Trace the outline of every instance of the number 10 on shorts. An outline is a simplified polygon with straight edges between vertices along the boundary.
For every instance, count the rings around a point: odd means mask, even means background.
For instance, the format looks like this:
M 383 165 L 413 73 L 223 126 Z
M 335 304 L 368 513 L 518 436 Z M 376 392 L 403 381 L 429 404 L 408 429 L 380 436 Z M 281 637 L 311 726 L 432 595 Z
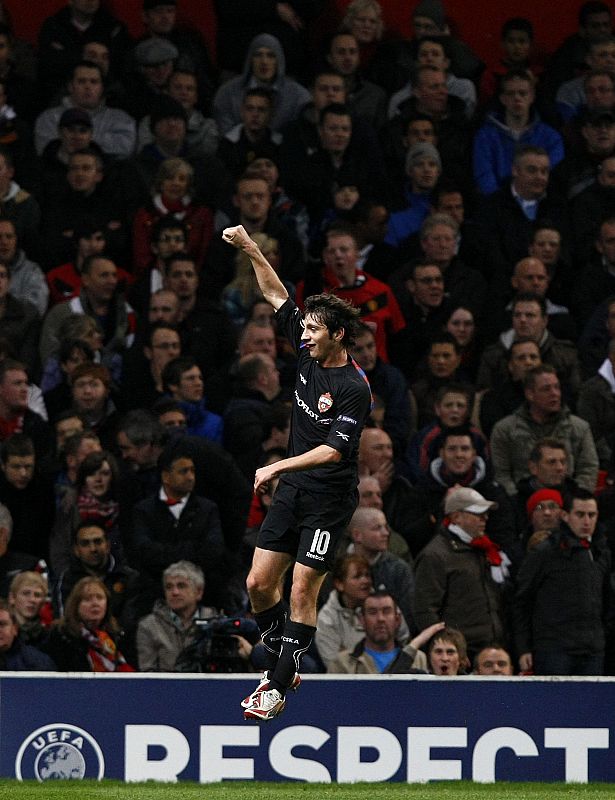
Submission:
M 319 528 L 315 530 L 311 546 L 309 551 L 323 556 L 327 551 L 330 541 L 330 532 L 326 530 L 322 530 Z

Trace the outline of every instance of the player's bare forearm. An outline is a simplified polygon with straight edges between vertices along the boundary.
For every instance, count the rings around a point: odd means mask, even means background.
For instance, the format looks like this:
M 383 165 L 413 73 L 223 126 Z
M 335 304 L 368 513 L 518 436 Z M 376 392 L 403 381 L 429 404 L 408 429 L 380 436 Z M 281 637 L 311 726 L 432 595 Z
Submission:
M 259 287 L 265 298 L 277 311 L 289 297 L 287 290 L 274 269 L 265 257 L 256 243 L 249 235 L 242 225 L 224 229 L 222 236 L 223 240 L 236 248 L 244 251 L 251 261 Z
M 339 462 L 342 458 L 341 453 L 328 445 L 320 445 L 302 454 L 286 458 L 257 470 L 255 476 L 254 488 L 256 492 L 265 491 L 269 481 L 284 473 L 302 471 Z

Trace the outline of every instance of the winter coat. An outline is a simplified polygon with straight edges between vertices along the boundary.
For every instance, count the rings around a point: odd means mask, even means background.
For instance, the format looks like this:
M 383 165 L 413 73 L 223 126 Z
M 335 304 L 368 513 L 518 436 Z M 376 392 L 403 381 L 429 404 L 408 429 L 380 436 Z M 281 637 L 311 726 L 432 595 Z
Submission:
M 560 162 L 564 157 L 564 146 L 561 134 L 535 116 L 519 137 L 507 126 L 499 114 L 489 114 L 485 123 L 477 132 L 474 139 L 473 160 L 474 180 L 480 192 L 485 195 L 491 194 L 501 188 L 510 177 L 515 151 L 519 146 L 530 145 L 544 148 L 549 156 L 551 168 Z
M 540 439 L 549 438 L 560 440 L 565 444 L 569 462 L 569 472 L 581 487 L 591 491 L 595 490 L 599 461 L 589 424 L 574 414 L 565 406 L 548 422 L 541 424 L 535 422 L 531 417 L 527 403 L 524 403 L 512 414 L 499 421 L 493 428 L 491 439 L 491 453 L 495 477 L 509 495 L 515 495 L 517 482 L 529 475 L 528 460 L 531 450 Z
M 365 632 L 358 609 L 352 609 L 342 605 L 339 592 L 333 588 L 326 602 L 319 611 L 315 639 L 315 643 L 320 657 L 328 671 L 332 672 L 334 663 L 342 655 L 342 651 L 350 651 L 364 638 Z M 403 645 L 409 640 L 409 631 L 406 623 L 403 619 L 396 639 Z
M 604 625 L 611 560 L 611 555 L 604 536 L 596 534 L 591 538 L 591 548 L 585 548 L 565 523 L 561 523 L 560 528 L 530 551 L 519 569 L 514 609 L 516 651 L 521 654 L 538 650 L 563 652 L 580 655 L 601 653 L 605 647 Z
M 261 88 L 261 84 L 252 75 L 252 58 L 257 49 L 265 47 L 275 52 L 277 60 L 277 74 L 272 84 L 263 84 L 262 87 L 271 91 L 274 99 L 274 105 L 271 123 L 272 130 L 279 130 L 282 126 L 296 118 L 301 108 L 311 100 L 309 91 L 291 78 L 286 77 L 286 59 L 279 40 L 268 34 L 260 34 L 253 39 L 245 58 L 243 71 L 241 75 L 226 82 L 218 90 L 213 101 L 213 113 L 221 135 L 225 134 L 233 127 L 241 122 L 240 112 L 245 91 L 250 88 Z
M 194 622 L 189 627 L 185 628 L 179 624 L 178 620 L 166 603 L 162 600 L 157 600 L 151 614 L 140 620 L 137 630 L 137 647 L 139 670 L 143 672 L 175 672 L 175 663 L 178 656 L 186 646 L 192 644 L 198 633 L 198 628 Z M 206 619 L 216 615 L 215 609 L 208 607 L 198 607 L 197 612 L 198 619 Z
M 374 659 L 368 654 L 364 652 L 365 641 L 363 638 L 352 651 L 346 650 L 340 653 L 331 666 L 329 672 L 333 673 L 354 674 L 380 674 Z M 385 674 L 398 674 L 421 673 L 427 672 L 427 660 L 425 654 L 408 644 L 402 648 L 395 659 L 385 670 Z
M 417 557 L 415 570 L 416 576 L 416 589 L 415 610 L 417 627 L 421 630 L 435 623 L 444 620 L 448 626 L 458 628 L 464 635 L 471 650 L 477 650 L 482 646 L 495 641 L 504 641 L 504 635 L 502 587 L 492 579 L 489 565 L 483 551 L 473 548 L 442 527 Z

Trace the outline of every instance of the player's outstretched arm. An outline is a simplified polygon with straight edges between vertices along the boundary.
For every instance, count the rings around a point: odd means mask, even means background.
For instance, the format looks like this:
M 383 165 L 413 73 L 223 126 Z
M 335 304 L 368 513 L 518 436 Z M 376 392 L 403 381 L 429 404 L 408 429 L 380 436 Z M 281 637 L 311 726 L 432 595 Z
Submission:
M 243 225 L 223 229 L 222 239 L 236 248 L 244 251 L 250 259 L 260 288 L 266 300 L 273 306 L 276 311 L 282 306 L 289 296 L 287 291 L 276 272 L 260 250 L 257 244 L 249 235 Z

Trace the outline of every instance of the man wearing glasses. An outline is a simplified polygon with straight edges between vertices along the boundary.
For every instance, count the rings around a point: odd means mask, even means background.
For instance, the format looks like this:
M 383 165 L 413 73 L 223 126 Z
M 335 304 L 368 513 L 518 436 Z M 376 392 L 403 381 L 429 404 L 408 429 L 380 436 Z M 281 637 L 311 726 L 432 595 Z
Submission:
M 510 558 L 485 533 L 489 512 L 498 506 L 472 488 L 458 487 L 450 490 L 444 502 L 444 520 L 438 532 L 418 555 L 415 567 L 415 623 L 419 630 L 441 621 L 462 631 L 467 641 L 470 657 L 491 641 L 506 641 L 502 599 L 503 590 L 509 575 Z

